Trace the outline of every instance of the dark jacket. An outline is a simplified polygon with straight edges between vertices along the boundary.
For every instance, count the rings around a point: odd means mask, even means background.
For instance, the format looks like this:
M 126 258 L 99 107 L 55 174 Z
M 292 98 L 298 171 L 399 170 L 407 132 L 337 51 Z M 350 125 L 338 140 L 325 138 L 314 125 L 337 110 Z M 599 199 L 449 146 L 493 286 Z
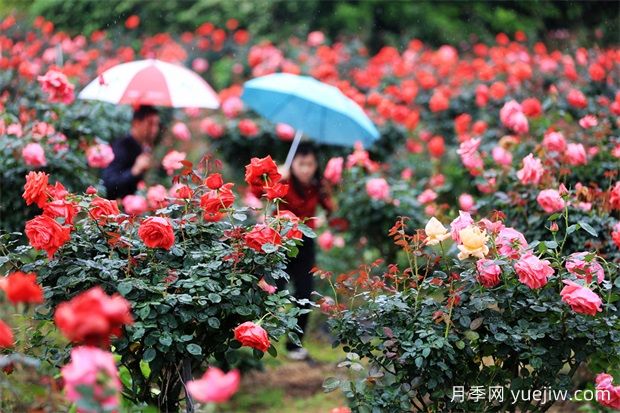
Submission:
M 115 157 L 111 164 L 103 170 L 102 176 L 106 189 L 107 199 L 113 199 L 122 198 L 127 195 L 136 193 L 138 182 L 142 179 L 142 175 L 135 176 L 131 173 L 131 169 L 137 158 L 142 152 L 141 145 L 129 135 L 116 140 L 112 143 L 112 147 Z

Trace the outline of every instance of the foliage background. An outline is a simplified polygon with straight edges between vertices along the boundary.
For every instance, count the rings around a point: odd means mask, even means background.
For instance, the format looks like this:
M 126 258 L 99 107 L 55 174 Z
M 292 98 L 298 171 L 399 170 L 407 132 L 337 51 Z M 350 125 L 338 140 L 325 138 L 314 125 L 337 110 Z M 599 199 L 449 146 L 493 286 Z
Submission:
M 302 35 L 312 30 L 322 29 L 331 38 L 355 34 L 361 36 L 375 51 L 385 44 L 397 45 L 402 37 L 422 39 L 432 45 L 455 44 L 473 39 L 462 36 L 464 33 L 487 42 L 499 32 L 525 31 L 529 36 L 542 37 L 555 30 L 566 29 L 584 39 L 601 36 L 605 44 L 618 41 L 615 29 L 620 21 L 617 3 L 613 1 L 593 1 L 573 2 L 540 0 L 522 1 L 468 1 L 414 2 L 371 0 L 322 1 L 318 0 L 291 1 L 283 0 L 178 0 L 156 1 L 132 0 L 109 0 L 104 2 L 91 0 L 3 0 L 0 4 L 0 16 L 16 9 L 31 18 L 40 15 L 54 22 L 58 27 L 71 33 L 89 33 L 100 28 L 109 29 L 122 24 L 129 15 L 140 16 L 144 33 L 151 34 L 162 31 L 177 32 L 194 29 L 207 20 L 222 27 L 228 19 L 234 18 L 254 35 L 274 40 L 294 35 Z M 599 35 L 596 29 L 603 29 Z

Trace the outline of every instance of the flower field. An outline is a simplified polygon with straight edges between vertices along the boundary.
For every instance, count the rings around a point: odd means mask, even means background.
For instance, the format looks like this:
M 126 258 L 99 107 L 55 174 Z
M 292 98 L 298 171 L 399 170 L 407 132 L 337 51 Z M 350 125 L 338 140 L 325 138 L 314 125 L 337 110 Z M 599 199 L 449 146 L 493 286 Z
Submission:
M 0 24 L 0 412 L 174 412 L 283 411 L 290 402 L 299 412 L 471 412 L 620 411 L 620 49 L 563 38 L 538 40 L 521 31 L 497 34 L 494 42 L 467 41 L 436 47 L 414 38 L 402 38 L 399 47 L 385 46 L 374 52 L 357 37 L 330 38 L 320 30 L 274 42 L 255 37 L 232 18 L 221 27 L 206 21 L 192 32 L 145 35 L 138 16 L 131 16 L 117 27 L 75 35 L 65 33 L 40 16 L 31 23 L 9 15 Z M 334 207 L 307 221 L 290 212 L 284 198 L 294 185 L 283 184 L 282 165 L 297 131 L 289 124 L 269 122 L 243 102 L 244 81 L 278 72 L 309 76 L 333 86 L 360 106 L 379 130 L 380 138 L 368 147 L 316 144 L 321 176 Z M 106 84 L 105 70 L 122 63 L 153 58 L 190 68 L 213 86 L 220 101 L 220 109 L 160 109 L 163 131 L 152 151 L 157 164 L 142 176 L 135 193 L 108 200 L 101 172 L 114 162 L 113 140 L 127 135 L 133 107 L 79 99 L 78 94 L 91 80 Z M 288 278 L 287 265 L 312 238 L 318 246 L 311 299 L 297 299 L 280 286 Z M 286 357 L 285 342 L 299 343 L 303 333 L 296 320 L 309 314 L 311 329 L 307 347 L 319 364 L 299 373 Z M 523 395 L 536 389 L 585 396 L 536 398 Z M 491 389 L 502 389 L 502 398 L 491 398 Z M 308 385 L 317 374 L 323 385 Z

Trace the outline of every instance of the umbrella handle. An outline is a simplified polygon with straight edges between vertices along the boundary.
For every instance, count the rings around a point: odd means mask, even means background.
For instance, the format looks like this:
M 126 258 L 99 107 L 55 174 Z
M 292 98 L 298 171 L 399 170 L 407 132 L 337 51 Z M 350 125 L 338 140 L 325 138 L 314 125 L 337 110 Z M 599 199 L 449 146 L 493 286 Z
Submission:
M 287 157 L 285 163 L 285 169 L 289 169 L 290 168 L 297 149 L 301 140 L 302 135 L 303 133 L 301 130 L 297 130 L 294 139 L 287 155 Z

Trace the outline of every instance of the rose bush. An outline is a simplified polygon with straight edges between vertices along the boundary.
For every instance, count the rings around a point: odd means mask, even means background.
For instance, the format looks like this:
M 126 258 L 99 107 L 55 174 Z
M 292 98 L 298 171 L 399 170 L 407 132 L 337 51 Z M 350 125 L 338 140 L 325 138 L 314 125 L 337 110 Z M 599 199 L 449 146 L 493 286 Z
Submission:
M 551 405 L 542 401 L 522 400 L 513 406 L 508 396 L 501 402 L 484 397 L 476 399 L 468 396 L 470 389 L 500 386 L 505 392 L 546 388 L 574 391 L 573 376 L 579 367 L 593 361 L 594 373 L 612 373 L 620 361 L 620 276 L 617 266 L 588 251 L 566 257 L 567 233 L 553 227 L 556 220 L 568 219 L 567 210 L 549 220 L 551 231 L 542 239 L 527 239 L 499 214 L 476 222 L 465 212 L 449 226 L 458 232 L 458 238 L 435 218 L 430 220 L 425 230 L 415 230 L 404 217 L 391 228 L 390 235 L 405 257 L 405 265 L 376 263 L 361 266 L 358 271 L 337 276 L 332 293 L 319 301 L 321 308 L 329 314 L 331 330 L 348 357 L 339 365 L 350 369 L 349 379 L 328 378 L 323 385 L 327 390 L 342 389 L 354 411 L 429 411 L 502 411 L 517 408 L 521 411 L 543 411 Z M 596 379 L 596 387 L 611 387 L 611 397 L 599 402 L 611 407 L 618 399 L 610 380 Z M 329 273 L 318 269 L 317 276 L 331 280 Z M 461 385 L 465 390 L 465 399 L 459 399 L 457 392 Z
M 234 365 L 239 358 L 241 345 L 251 347 L 258 359 L 266 352 L 276 355 L 272 341 L 289 332 L 295 342 L 296 317 L 303 309 L 286 306 L 291 300 L 286 291 L 276 293 L 264 287 L 287 275 L 284 271 L 287 254 L 295 254 L 297 241 L 288 235 L 294 227 L 312 237 L 312 232 L 300 222 L 292 222 L 285 214 L 266 218 L 262 224 L 246 225 L 248 209 L 235 207 L 232 184 L 213 185 L 213 179 L 204 168 L 192 170 L 192 164 L 184 160 L 183 170 L 173 180 L 189 189 L 186 197 L 164 197 L 154 215 L 142 218 L 121 214 L 115 201 L 109 201 L 92 194 L 74 194 L 67 191 L 53 192 L 45 173 L 32 173 L 23 197 L 42 206 L 44 214 L 48 205 L 59 200 L 70 204 L 80 212 L 70 221 L 65 215 L 39 215 L 26 224 L 30 245 L 18 247 L 16 241 L 5 242 L 5 262 L 23 271 L 34 272 L 46 291 L 46 301 L 55 311 L 55 321 L 63 333 L 73 341 L 86 344 L 105 343 L 112 336 L 113 351 L 120 355 L 122 368 L 127 373 L 123 381 L 125 396 L 137 403 L 157 404 L 165 411 L 177 410 L 184 382 L 191 380 L 193 372 L 215 360 L 224 365 Z M 207 206 L 203 201 L 205 197 L 216 199 L 216 206 Z M 275 163 L 260 170 L 270 174 Z M 68 302 L 61 303 L 85 290 L 89 290 Z M 37 225 L 42 218 L 50 221 L 47 225 Z M 125 302 L 131 306 L 133 316 L 129 315 Z

